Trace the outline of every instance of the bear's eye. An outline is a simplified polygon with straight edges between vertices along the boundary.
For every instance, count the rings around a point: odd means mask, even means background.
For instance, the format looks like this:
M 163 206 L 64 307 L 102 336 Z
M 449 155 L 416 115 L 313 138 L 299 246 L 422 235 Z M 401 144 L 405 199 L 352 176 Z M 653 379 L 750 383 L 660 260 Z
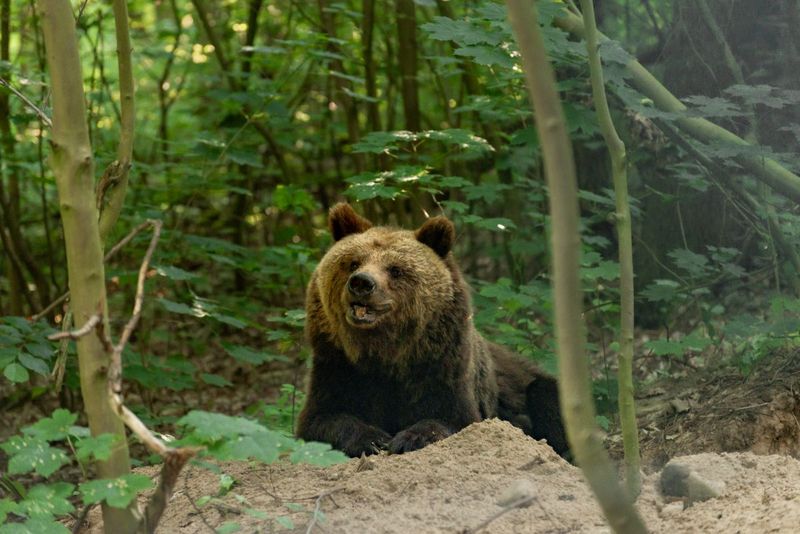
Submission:
M 391 266 L 388 271 L 392 278 L 399 278 L 403 275 L 403 271 L 400 267 L 396 266 Z
M 354 261 L 351 261 L 348 267 L 350 272 L 353 272 L 357 270 L 360 265 L 358 261 L 352 260 Z

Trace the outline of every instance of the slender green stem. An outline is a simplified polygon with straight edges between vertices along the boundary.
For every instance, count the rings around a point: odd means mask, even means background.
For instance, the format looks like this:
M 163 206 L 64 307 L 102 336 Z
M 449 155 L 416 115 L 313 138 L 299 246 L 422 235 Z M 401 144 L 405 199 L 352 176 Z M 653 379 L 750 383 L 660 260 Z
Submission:
M 628 196 L 627 163 L 626 149 L 613 124 L 606 94 L 601 61 L 599 54 L 593 0 L 581 0 L 593 96 L 599 124 L 611 158 L 616 207 L 615 220 L 618 238 L 618 251 L 620 267 L 620 351 L 618 361 L 618 398 L 624 450 L 627 488 L 631 496 L 638 496 L 641 487 L 640 458 L 632 373 L 634 326 L 634 276 L 630 210 Z
M 507 0 L 512 28 L 519 44 L 526 81 L 535 112 L 536 125 L 541 145 L 550 202 L 553 283 L 555 302 L 555 322 L 559 364 L 559 388 L 562 411 L 570 445 L 577 461 L 597 498 L 609 523 L 616 532 L 643 533 L 647 530 L 622 486 L 603 446 L 602 435 L 596 425 L 588 360 L 585 354 L 586 335 L 582 312 L 582 294 L 578 272 L 580 247 L 577 183 L 574 160 L 561 105 L 556 89 L 555 76 L 546 54 L 535 8 L 530 0 Z

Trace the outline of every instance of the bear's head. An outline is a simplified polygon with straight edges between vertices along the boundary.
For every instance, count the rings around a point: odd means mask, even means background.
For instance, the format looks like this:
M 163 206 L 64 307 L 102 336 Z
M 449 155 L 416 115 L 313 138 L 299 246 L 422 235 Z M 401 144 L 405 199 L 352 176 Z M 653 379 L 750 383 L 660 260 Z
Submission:
M 394 343 L 406 345 L 415 342 L 423 331 L 429 331 L 431 322 L 438 320 L 445 311 L 453 306 L 462 283 L 450 253 L 455 237 L 454 225 L 445 217 L 432 217 L 414 231 L 375 225 L 356 213 L 349 204 L 339 203 L 330 210 L 329 225 L 335 242 L 321 261 L 315 273 L 319 302 L 327 320 L 351 359 L 358 359 L 358 352 L 367 349 L 395 351 Z

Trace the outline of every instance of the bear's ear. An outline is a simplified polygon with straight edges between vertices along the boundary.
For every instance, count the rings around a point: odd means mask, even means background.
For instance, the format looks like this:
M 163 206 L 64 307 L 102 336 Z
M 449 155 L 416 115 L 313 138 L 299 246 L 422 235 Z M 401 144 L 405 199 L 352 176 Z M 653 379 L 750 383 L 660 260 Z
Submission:
M 417 240 L 433 249 L 440 257 L 444 258 L 450 251 L 453 245 L 455 238 L 455 229 L 453 223 L 445 217 L 441 216 L 429 218 L 415 233 Z
M 372 223 L 366 219 L 358 215 L 348 203 L 338 203 L 331 208 L 329 212 L 329 227 L 335 242 L 351 234 L 364 232 L 372 227 Z

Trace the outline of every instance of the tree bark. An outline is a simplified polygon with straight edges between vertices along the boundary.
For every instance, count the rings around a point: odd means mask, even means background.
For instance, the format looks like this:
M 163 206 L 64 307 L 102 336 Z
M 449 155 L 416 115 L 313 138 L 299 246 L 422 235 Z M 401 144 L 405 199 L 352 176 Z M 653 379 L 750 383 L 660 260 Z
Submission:
M 381 131 L 381 125 L 377 97 L 376 69 L 373 54 L 373 39 L 375 24 L 375 0 L 363 0 L 362 44 L 365 74 L 365 79 L 366 93 L 369 100 L 367 103 L 367 112 L 369 128 L 373 131 Z
M 351 83 L 343 77 L 331 74 L 331 79 L 334 90 L 333 95 L 333 103 L 341 110 L 345 117 L 348 135 L 348 143 L 353 144 L 360 139 L 360 130 L 358 118 L 358 109 L 354 100 L 347 92 Z M 327 0 L 318 0 L 318 4 L 322 28 L 328 39 L 327 50 L 336 56 L 330 60 L 331 70 L 346 75 L 344 64 L 339 57 L 343 53 L 336 42 L 337 36 L 335 19 L 333 13 L 329 10 Z M 357 174 L 364 170 L 363 154 L 352 153 L 351 157 Z M 333 150 L 339 150 L 335 146 Z
M 405 123 L 405 129 L 416 132 L 421 130 L 417 75 L 417 52 L 415 4 L 413 0 L 396 0 L 396 18 L 398 34 L 398 56 Z
M 117 50 L 120 98 L 120 140 L 118 145 L 116 161 L 112 163 L 106 173 L 108 183 L 101 182 L 99 187 L 106 187 L 104 198 L 107 203 L 100 213 L 99 227 L 101 242 L 105 242 L 121 212 L 128 185 L 129 170 L 132 164 L 132 160 L 135 126 L 135 108 L 134 99 L 135 91 L 132 68 L 132 54 L 128 23 L 127 0 L 114 0 L 113 5 Z
M 95 314 L 101 314 L 104 326 L 103 331 L 109 335 L 103 257 L 93 185 L 93 160 L 86 121 L 86 113 L 77 38 L 71 5 L 68 0 L 39 0 L 52 90 L 53 119 L 52 138 L 52 165 L 57 185 L 66 246 L 68 274 L 75 325 L 83 325 Z M 77 341 L 82 396 L 92 434 L 111 433 L 122 437 L 116 443 L 108 460 L 96 462 L 99 478 L 114 478 L 129 472 L 130 464 L 124 426 L 112 410 L 107 395 L 106 371 L 110 358 L 98 336 L 88 334 Z M 103 504 L 104 531 L 118 533 L 134 532 L 137 524 L 134 512 L 135 500 L 130 508 L 116 508 Z
M 582 295 L 579 274 L 580 235 L 575 164 L 556 87 L 555 75 L 546 55 L 535 6 L 528 0 L 507 0 L 511 24 L 521 52 L 523 69 L 535 115 L 536 128 L 540 139 L 550 200 L 553 287 L 555 306 L 555 323 L 559 365 L 559 390 L 563 417 L 572 451 L 596 496 L 611 527 L 617 532 L 644 533 L 646 529 L 636 510 L 619 484 L 615 471 L 603 446 L 602 437 L 596 426 L 588 361 L 584 352 L 586 341 L 585 327 L 582 317 Z
M 0 162 L 5 161 L 5 165 L 9 175 L 9 189 L 12 199 L 0 199 L 11 211 L 16 206 L 16 210 L 9 214 L 12 222 L 18 224 L 14 214 L 18 212 L 18 181 L 15 174 L 11 171 L 8 163 L 14 150 L 14 139 L 11 131 L 10 116 L 9 95 L 8 91 L 0 91 L 0 140 L 1 154 Z M 9 305 L 6 313 L 21 316 L 23 312 L 23 298 L 24 280 L 20 267 L 13 262 L 10 256 L 15 252 L 9 248 L 13 246 L 10 242 L 4 246 L 7 250 L 5 265 L 6 275 L 9 281 Z M 2 0 L 0 7 L 0 61 L 9 62 L 10 26 L 10 0 Z M 6 180 L 3 172 L 0 176 L 0 181 Z M 0 313 L 4 309 L 0 307 Z

